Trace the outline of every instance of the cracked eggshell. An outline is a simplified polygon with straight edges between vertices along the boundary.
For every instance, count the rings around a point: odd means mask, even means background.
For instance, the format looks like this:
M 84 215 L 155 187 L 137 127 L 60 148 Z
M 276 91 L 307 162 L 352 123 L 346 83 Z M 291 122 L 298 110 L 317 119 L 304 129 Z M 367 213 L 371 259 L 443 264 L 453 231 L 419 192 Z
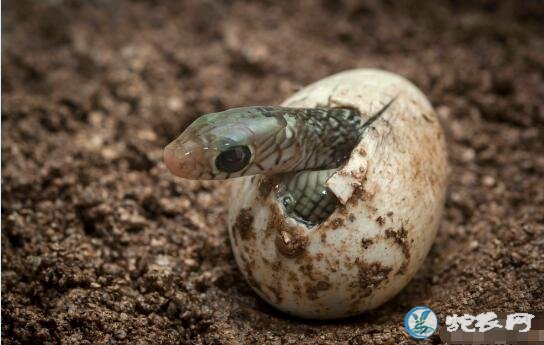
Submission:
M 328 186 L 342 203 L 324 223 L 309 229 L 284 215 L 275 193 L 279 177 L 255 176 L 233 180 L 229 216 L 229 235 L 237 264 L 248 282 L 258 295 L 277 308 L 290 314 L 311 319 L 327 319 L 351 316 L 379 306 L 397 294 L 411 279 L 422 264 L 433 242 L 444 206 L 448 171 L 446 150 L 443 132 L 433 109 L 426 97 L 412 84 L 402 77 L 385 71 L 360 69 L 343 72 L 323 79 L 303 89 L 284 102 L 283 106 L 300 107 L 353 107 L 358 109 L 363 117 L 368 118 L 394 98 L 392 105 L 365 133 L 346 164 L 327 181 Z

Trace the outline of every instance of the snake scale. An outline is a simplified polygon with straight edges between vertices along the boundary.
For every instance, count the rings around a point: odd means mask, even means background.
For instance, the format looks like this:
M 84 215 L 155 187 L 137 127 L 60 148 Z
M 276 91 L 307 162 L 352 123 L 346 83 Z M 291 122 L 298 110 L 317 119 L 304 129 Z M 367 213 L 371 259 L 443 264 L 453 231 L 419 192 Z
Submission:
M 325 187 L 325 182 L 346 160 L 370 124 L 382 115 L 394 100 L 392 100 L 365 121 L 357 109 L 350 108 L 300 108 L 259 106 L 235 108 L 220 112 L 207 114 L 198 118 L 184 130 L 182 134 L 165 148 L 164 155 L 165 163 L 171 172 L 180 177 L 192 179 L 223 179 L 260 174 L 271 175 L 281 174 L 282 185 L 277 195 L 282 204 L 287 215 L 309 226 L 321 223 L 334 211 L 338 204 L 338 199 Z

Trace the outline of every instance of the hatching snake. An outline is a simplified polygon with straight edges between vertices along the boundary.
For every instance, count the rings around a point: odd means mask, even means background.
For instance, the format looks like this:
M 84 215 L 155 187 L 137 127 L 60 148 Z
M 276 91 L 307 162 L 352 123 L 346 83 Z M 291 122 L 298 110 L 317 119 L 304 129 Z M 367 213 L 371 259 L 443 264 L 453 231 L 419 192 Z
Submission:
M 277 196 L 283 205 L 287 215 L 309 226 L 321 223 L 332 213 L 338 204 L 336 197 L 326 188 L 325 182 L 345 162 L 367 128 L 392 104 L 393 100 L 364 121 L 358 110 L 351 108 L 299 108 L 262 106 L 235 108 L 220 112 L 203 115 L 190 124 L 181 135 L 167 146 L 164 151 L 164 159 L 167 167 L 176 176 L 192 179 L 223 179 L 260 174 L 271 175 L 281 174 L 284 184 Z

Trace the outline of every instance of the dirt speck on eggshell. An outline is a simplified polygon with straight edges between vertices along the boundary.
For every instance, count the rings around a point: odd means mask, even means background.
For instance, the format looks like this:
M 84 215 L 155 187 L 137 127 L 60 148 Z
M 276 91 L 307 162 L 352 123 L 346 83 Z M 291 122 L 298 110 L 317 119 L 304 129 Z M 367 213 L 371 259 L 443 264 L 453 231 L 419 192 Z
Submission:
M 233 231 L 238 232 L 242 240 L 247 240 L 251 237 L 255 237 L 255 231 L 253 228 L 253 215 L 250 208 L 245 208 L 240 211 L 233 226 Z

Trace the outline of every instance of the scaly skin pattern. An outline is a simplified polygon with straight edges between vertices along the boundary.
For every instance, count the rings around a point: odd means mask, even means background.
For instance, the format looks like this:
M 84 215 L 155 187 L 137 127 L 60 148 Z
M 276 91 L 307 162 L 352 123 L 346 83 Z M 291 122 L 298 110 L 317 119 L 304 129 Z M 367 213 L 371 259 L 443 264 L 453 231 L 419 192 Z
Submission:
M 338 170 L 334 169 L 303 171 L 290 178 L 284 188 L 280 188 L 278 196 L 285 210 L 288 215 L 309 226 L 321 223 L 325 219 L 334 212 L 338 204 L 337 198 L 325 185 L 326 181 Z
M 275 175 L 283 174 L 284 183 L 278 196 L 281 200 L 288 215 L 309 225 L 319 224 L 335 210 L 338 202 L 335 196 L 326 189 L 325 182 L 348 157 L 351 151 L 357 144 L 366 127 L 390 105 L 390 102 L 377 114 L 364 123 L 358 111 L 350 108 L 299 108 L 277 107 L 252 107 L 236 108 L 217 113 L 207 114 L 194 121 L 179 137 L 165 148 L 165 161 L 168 167 L 177 176 L 194 179 L 222 179 L 259 174 Z M 235 155 L 236 160 L 243 156 L 249 159 L 240 169 L 220 170 L 224 165 L 217 163 L 223 153 L 237 147 L 245 148 Z
M 293 123 L 292 127 L 295 134 L 295 138 L 301 150 L 300 155 L 302 158 L 299 162 L 291 171 L 314 170 L 337 168 L 349 155 L 354 146 L 358 143 L 360 137 L 362 126 L 362 120 L 358 112 L 352 109 L 332 108 L 305 108 L 301 109 L 293 108 L 287 108 L 291 110 L 284 115 L 288 123 Z
M 248 176 L 258 174 L 274 174 L 337 167 L 340 161 L 346 158 L 350 150 L 358 141 L 361 125 L 361 119 L 358 112 L 350 109 L 322 108 L 312 108 L 306 109 L 279 107 L 245 107 L 203 115 L 196 120 L 174 141 L 165 149 L 166 163 L 176 176 L 194 179 L 225 179 L 240 176 Z M 252 156 L 249 164 L 239 171 L 227 173 L 217 169 L 213 160 L 229 147 L 244 145 L 250 148 Z

